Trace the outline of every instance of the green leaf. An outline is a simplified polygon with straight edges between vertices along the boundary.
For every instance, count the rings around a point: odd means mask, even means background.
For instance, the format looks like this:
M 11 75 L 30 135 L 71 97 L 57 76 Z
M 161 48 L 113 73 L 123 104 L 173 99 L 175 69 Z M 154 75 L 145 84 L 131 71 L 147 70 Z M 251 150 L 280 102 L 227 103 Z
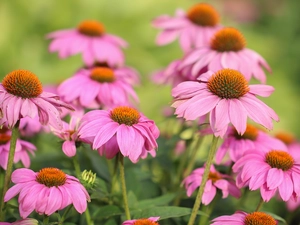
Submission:
M 120 207 L 113 205 L 105 205 L 107 206 L 100 207 L 94 212 L 92 217 L 95 218 L 99 219 L 104 218 L 109 218 L 109 217 L 123 214 L 124 212 Z
M 170 193 L 159 197 L 150 199 L 142 200 L 137 204 L 137 208 L 142 209 L 148 208 L 154 206 L 166 205 L 176 197 L 175 193 Z
M 113 219 L 111 219 L 107 221 L 104 225 L 118 225 L 118 223 Z

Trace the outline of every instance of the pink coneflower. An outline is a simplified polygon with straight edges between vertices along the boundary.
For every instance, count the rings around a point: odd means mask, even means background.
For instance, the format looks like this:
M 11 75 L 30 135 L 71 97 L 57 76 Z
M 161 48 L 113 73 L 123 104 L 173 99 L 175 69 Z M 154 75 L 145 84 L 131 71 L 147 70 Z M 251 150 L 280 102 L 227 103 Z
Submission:
M 87 113 L 82 118 L 78 133 L 80 139 L 92 144 L 92 149 L 98 149 L 99 154 L 104 155 L 108 158 L 112 158 L 119 152 L 124 156 L 129 158 L 133 163 L 137 162 L 140 158 L 145 156 L 147 152 L 151 153 L 157 149 L 157 145 L 156 140 L 159 135 L 159 131 L 155 123 L 133 108 L 125 106 L 120 106 L 110 110 L 94 110 Z
M 278 150 L 260 151 L 260 148 L 246 151 L 244 156 L 235 163 L 232 168 L 235 173 L 238 173 L 236 182 L 238 187 L 244 187 L 248 185 L 250 190 L 256 190 L 260 188 L 260 192 L 263 200 L 266 202 L 270 200 L 275 194 L 278 189 L 280 198 L 284 201 L 288 201 L 291 197 L 293 198 L 300 195 L 300 164 L 295 163 L 293 156 L 286 150 L 282 149 Z
M 172 94 L 175 99 L 175 101 L 172 106 L 176 108 L 175 114 L 188 120 L 194 120 L 199 117 L 210 113 L 210 124 L 215 136 L 223 137 L 227 130 L 228 124 L 232 123 L 238 133 L 242 135 L 246 131 L 247 123 L 247 117 L 269 129 L 273 129 L 272 119 L 278 121 L 279 119 L 277 115 L 273 110 L 255 96 L 258 95 L 264 97 L 268 96 L 275 90 L 272 86 L 256 84 L 258 85 L 248 85 L 248 83 L 242 74 L 236 70 L 228 69 L 223 69 L 214 73 L 210 71 L 206 72 L 198 78 L 199 82 L 187 81 L 180 84 L 172 90 Z
M 158 225 L 160 224 L 156 221 L 158 221 L 160 217 L 149 217 L 149 218 L 129 220 L 123 222 L 122 225 Z
M 71 29 L 56 31 L 49 34 L 47 36 L 48 39 L 53 39 L 49 47 L 49 52 L 58 52 L 60 58 L 66 58 L 70 56 L 82 53 L 82 57 L 84 62 L 88 65 L 92 65 L 96 61 L 106 61 L 110 66 L 119 65 L 123 65 L 124 61 L 124 56 L 121 48 L 125 48 L 127 44 L 124 40 L 119 37 L 109 34 L 105 32 L 105 28 L 103 24 L 97 21 L 93 20 L 87 20 L 82 22 L 78 25 L 76 29 Z
M 286 203 L 286 206 L 289 211 L 294 211 L 300 207 L 300 198 L 298 197 L 294 199 L 293 198 L 289 199 Z
M 210 168 L 209 176 L 205 186 L 204 193 L 202 197 L 202 202 L 204 205 L 208 205 L 212 201 L 216 194 L 218 189 L 221 190 L 223 197 L 224 198 L 228 197 L 229 194 L 237 198 L 239 198 L 241 194 L 240 190 L 236 187 L 234 180 L 228 175 L 222 174 L 217 171 L 213 165 Z M 182 183 L 184 184 L 187 191 L 187 196 L 191 196 L 194 191 L 200 186 L 202 179 L 202 178 L 204 171 L 204 167 L 202 167 L 195 170 L 188 176 L 184 179 Z
M 219 15 L 217 11 L 210 5 L 206 3 L 200 3 L 193 6 L 186 12 L 182 10 L 177 10 L 175 17 L 171 17 L 167 15 L 163 15 L 158 17 L 152 22 L 153 26 L 159 29 L 162 29 L 162 32 L 157 36 L 156 43 L 159 45 L 164 45 L 169 43 L 173 41 L 178 37 L 182 49 L 187 52 L 194 48 L 199 47 L 205 46 L 209 44 L 210 39 L 217 30 L 221 28 L 221 25 L 219 25 Z
M 0 108 L 1 108 L 4 120 L 6 120 L 9 128 L 13 127 L 20 119 L 27 116 L 33 118 L 38 116 L 40 123 L 44 125 L 48 124 L 59 129 L 62 127 L 62 122 L 60 118 L 60 112 L 61 108 L 66 108 L 72 110 L 74 109 L 67 104 L 62 101 L 60 101 L 58 96 L 52 93 L 44 92 L 41 83 L 35 74 L 29 71 L 25 70 L 15 70 L 8 74 L 4 77 L 0 86 Z
M 267 133 L 259 129 L 255 125 L 247 124 L 246 130 L 243 135 L 239 134 L 234 127 L 229 127 L 225 136 L 223 142 L 217 151 L 216 156 L 216 161 L 219 165 L 227 152 L 229 152 L 229 154 L 231 161 L 235 162 L 244 155 L 247 150 L 258 149 L 261 151 L 267 151 L 271 149 L 287 149 L 283 142 L 271 136 Z
M 113 69 L 106 67 L 95 67 L 92 69 L 82 69 L 76 72 L 74 76 L 64 81 L 58 88 L 58 92 L 61 97 L 66 101 L 74 104 L 78 104 L 83 107 L 91 108 L 108 107 L 113 107 L 119 105 L 130 105 L 131 101 L 138 102 L 138 98 L 136 94 L 131 85 L 126 82 L 122 77 L 120 73 L 119 69 Z
M 37 116 L 33 118 L 27 117 L 21 118 L 20 121 L 19 130 L 21 135 L 25 137 L 32 137 L 37 134 L 43 130 L 44 130 L 48 129 L 39 122 L 39 117 Z
M 278 223 L 273 217 L 263 212 L 258 212 L 248 213 L 240 211 L 236 211 L 233 215 L 227 216 L 221 216 L 214 219 L 212 221 L 211 225 L 250 225 L 254 224 L 259 225 L 277 225 Z
M 277 132 L 274 137 L 284 142 L 286 145 L 290 154 L 292 154 L 296 162 L 300 163 L 300 143 L 293 134 L 286 132 L 280 131 L 282 132 Z
M 220 30 L 216 32 L 214 36 L 211 40 L 210 45 L 200 48 L 194 50 L 189 53 L 182 62 L 181 67 L 191 67 L 191 74 L 196 77 L 199 75 L 199 72 L 205 70 L 216 71 L 227 68 L 234 69 L 240 71 L 245 77 L 248 82 L 252 76 L 256 79 L 263 83 L 267 82 L 266 81 L 266 76 L 263 69 L 264 68 L 270 72 L 272 71 L 269 66 L 265 60 L 259 54 L 252 50 L 245 48 L 246 44 L 246 41 L 243 35 L 235 28 L 228 27 Z
M 30 158 L 28 152 L 34 155 L 34 151 L 37 150 L 35 146 L 29 142 L 19 139 L 17 139 L 16 144 L 16 148 L 14 156 L 14 163 L 18 163 L 20 160 L 26 168 L 30 168 Z M 9 130 L 4 126 L 0 129 L 0 166 L 4 169 L 6 170 L 7 168 L 8 159 L 10 148 L 11 131 Z
M 87 207 L 87 201 L 91 200 L 86 190 L 77 178 L 66 174 L 62 171 L 56 168 L 44 168 L 37 172 L 27 169 L 21 168 L 23 169 L 16 169 L 12 174 L 11 181 L 16 184 L 8 190 L 5 195 L 4 199 L 5 203 L 18 194 L 19 209 L 20 215 L 24 220 L 34 209 L 38 214 L 52 215 L 55 211 L 64 209 L 67 205 L 73 204 L 74 208 L 80 213 L 83 213 Z
M 28 218 L 20 220 L 19 220 L 15 222 L 10 223 L 8 222 L 0 222 L 0 225 L 38 225 L 38 221 L 34 219 Z

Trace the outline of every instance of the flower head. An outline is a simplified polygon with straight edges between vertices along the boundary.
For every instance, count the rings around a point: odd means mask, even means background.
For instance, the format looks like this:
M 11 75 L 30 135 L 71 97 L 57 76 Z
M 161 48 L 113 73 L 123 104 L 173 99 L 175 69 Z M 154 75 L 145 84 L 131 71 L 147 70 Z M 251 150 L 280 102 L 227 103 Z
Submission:
M 150 217 L 148 218 L 140 219 L 128 220 L 123 222 L 122 225 L 159 225 L 157 221 L 158 221 L 160 217 Z
M 80 53 L 82 54 L 83 60 L 87 65 L 92 65 L 96 61 L 106 61 L 110 66 L 119 65 L 123 65 L 124 61 L 124 56 L 121 48 L 127 47 L 127 43 L 119 37 L 106 33 L 105 28 L 103 24 L 97 21 L 93 20 L 87 20 L 80 23 L 77 28 L 73 29 L 63 30 L 53 32 L 47 35 L 47 39 L 53 39 L 50 44 L 49 49 L 50 52 L 58 52 L 60 58 L 66 58 L 73 55 Z
M 26 218 L 26 219 L 19 220 L 11 223 L 7 222 L 0 222 L 0 225 L 38 225 L 38 221 L 35 219 L 30 218 Z
M 59 129 L 62 127 L 62 122 L 60 118 L 60 112 L 61 108 L 66 108 L 73 111 L 73 108 L 67 104 L 59 100 L 58 96 L 54 94 L 46 92 L 43 92 L 42 86 L 39 80 L 36 75 L 29 71 L 25 70 L 15 70 L 8 74 L 4 77 L 0 86 L 0 106 L 3 115 L 3 119 L 6 121 L 9 128 L 13 127 L 20 119 L 27 116 L 33 118 L 38 116 L 40 123 L 44 125 L 48 124 Z
M 129 158 L 132 162 L 137 162 L 139 158 L 144 158 L 148 152 L 154 154 L 157 147 L 156 139 L 159 137 L 159 131 L 154 122 L 146 117 L 135 109 L 127 106 L 120 106 L 109 110 L 94 110 L 87 113 L 82 118 L 78 133 L 81 140 L 91 143 L 93 149 L 97 149 L 100 155 L 104 155 L 108 158 L 112 158 L 119 152 L 124 156 Z
M 202 198 L 202 202 L 204 205 L 208 205 L 213 199 L 215 196 L 218 189 L 222 191 L 223 197 L 224 198 L 228 197 L 229 194 L 237 198 L 239 198 L 241 194 L 239 189 L 237 188 L 233 179 L 229 176 L 218 172 L 213 165 L 212 165 L 210 169 L 208 180 L 205 186 L 204 193 Z M 202 178 L 204 171 L 204 167 L 202 167 L 195 170 L 187 177 L 183 180 L 183 184 L 184 184 L 187 191 L 187 196 L 191 196 L 194 191 L 200 186 L 202 179 Z
M 263 85 L 248 85 L 248 83 L 242 74 L 236 70 L 228 69 L 223 69 L 214 73 L 209 71 L 199 77 L 198 82 L 192 81 L 183 82 L 172 90 L 172 94 L 175 100 L 172 106 L 176 108 L 175 114 L 188 120 L 194 120 L 199 117 L 210 113 L 210 124 L 215 136 L 223 137 L 227 130 L 229 123 L 232 123 L 238 133 L 242 135 L 245 133 L 247 126 L 247 117 L 269 129 L 273 129 L 272 119 L 278 121 L 279 119 L 277 115 L 273 110 L 255 96 L 258 95 L 264 97 L 269 96 L 274 90 L 273 86 Z
M 246 48 L 246 41 L 243 35 L 237 29 L 229 27 L 224 28 L 215 33 L 211 40 L 210 45 L 199 48 L 192 51 L 186 56 L 181 64 L 180 69 L 187 67 L 191 70 L 191 76 L 197 77 L 199 76 L 199 72 L 204 70 L 216 71 L 227 68 L 234 69 L 240 71 L 248 81 L 253 77 L 258 80 L 262 83 L 266 83 L 266 76 L 264 72 L 263 68 L 271 72 L 270 68 L 266 61 L 260 55 L 254 51 Z
M 12 182 L 16 184 L 8 190 L 5 195 L 4 199 L 5 203 L 18 194 L 19 194 L 19 199 L 18 197 L 20 216 L 25 219 L 34 209 L 38 214 L 52 215 L 55 211 L 64 209 L 67 205 L 73 204 L 75 209 L 80 213 L 82 213 L 86 210 L 87 202 L 91 200 L 87 192 L 77 178 L 71 176 L 56 168 L 44 168 L 37 172 L 27 169 L 21 168 L 23 169 L 16 169 L 12 174 Z
M 217 11 L 210 5 L 206 3 L 200 3 L 193 6 L 186 12 L 182 10 L 177 10 L 175 17 L 171 17 L 167 15 L 163 15 L 156 18 L 153 22 L 153 26 L 163 31 L 157 36 L 156 43 L 159 45 L 164 45 L 169 43 L 173 41 L 178 37 L 182 49 L 186 52 L 190 51 L 194 48 L 205 46 L 209 44 L 210 39 L 216 31 L 222 27 L 219 23 L 219 15 Z
M 290 133 L 281 131 L 282 132 L 277 132 L 274 137 L 280 140 L 285 143 L 288 149 L 289 153 L 293 155 L 295 159 L 296 162 L 300 163 L 300 143 L 294 135 Z

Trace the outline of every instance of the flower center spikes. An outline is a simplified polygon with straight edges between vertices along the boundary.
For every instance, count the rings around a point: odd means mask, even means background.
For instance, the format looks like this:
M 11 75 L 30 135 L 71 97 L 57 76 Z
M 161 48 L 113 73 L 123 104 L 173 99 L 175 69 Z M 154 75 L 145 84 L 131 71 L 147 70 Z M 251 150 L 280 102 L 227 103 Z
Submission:
M 247 127 L 245 133 L 242 135 L 238 134 L 238 133 L 235 129 L 234 136 L 237 137 L 235 138 L 239 140 L 241 139 L 245 139 L 255 141 L 258 135 L 258 130 L 255 126 L 248 124 L 247 123 Z
M 78 32 L 85 35 L 94 37 L 96 36 L 100 36 L 105 32 L 105 28 L 103 24 L 97 21 L 93 20 L 87 20 L 80 23 L 77 28 Z
M 149 220 L 150 219 L 140 219 L 136 220 L 133 224 L 134 225 L 159 225 L 157 222 Z
M 294 136 L 288 133 L 280 132 L 279 134 L 278 132 L 275 136 L 275 137 L 283 142 L 287 145 L 289 145 L 295 142 L 296 141 Z
M 245 218 L 244 225 L 276 225 L 277 223 L 275 219 L 269 215 L 265 213 L 261 212 L 255 212 L 248 214 Z
M 121 107 L 114 108 L 111 113 L 111 119 L 120 124 L 124 124 L 130 126 L 134 125 L 132 124 L 137 124 L 140 117 L 140 115 L 138 111 L 137 110 L 130 107 L 124 106 L 119 106 Z
M 199 25 L 200 26 L 214 26 L 218 24 L 219 22 L 219 15 L 217 11 L 211 5 L 204 3 L 199 3 L 201 4 L 197 4 L 190 8 L 187 13 L 187 18 L 195 24 Z
M 105 82 L 110 83 L 114 81 L 115 81 L 115 76 L 113 70 L 109 68 L 105 67 L 95 67 L 91 72 L 90 78 L 100 83 L 104 83 Z
M 218 71 L 210 77 L 207 83 L 208 89 L 214 94 L 220 97 L 220 98 L 231 99 L 237 99 L 240 97 L 244 96 L 251 89 L 249 89 L 247 80 L 244 77 L 239 71 L 231 69 L 223 69 Z
M 213 50 L 220 52 L 235 51 L 239 51 L 243 49 L 246 45 L 246 41 L 244 37 L 241 32 L 234 28 L 224 28 L 215 33 L 215 34 L 211 40 L 211 41 L 210 45 Z
M 31 72 L 26 70 L 14 70 L 5 76 L 2 81 L 2 84 L 6 91 L 11 94 L 22 98 L 34 98 L 39 96 L 43 91 L 42 85 L 37 76 Z
M 216 181 L 221 179 L 221 177 L 219 173 L 215 172 L 210 172 L 209 175 L 208 179 L 212 180 L 213 183 L 217 182 Z
M 288 153 L 284 151 L 276 150 L 272 150 L 266 154 L 266 162 L 273 168 L 282 169 L 280 170 L 286 171 L 292 168 L 294 163 L 294 160 L 292 156 Z
M 41 184 L 43 184 L 48 187 L 57 187 L 65 184 L 67 178 L 65 173 L 62 171 L 56 168 L 44 168 L 40 170 L 36 177 L 36 181 L 40 183 Z

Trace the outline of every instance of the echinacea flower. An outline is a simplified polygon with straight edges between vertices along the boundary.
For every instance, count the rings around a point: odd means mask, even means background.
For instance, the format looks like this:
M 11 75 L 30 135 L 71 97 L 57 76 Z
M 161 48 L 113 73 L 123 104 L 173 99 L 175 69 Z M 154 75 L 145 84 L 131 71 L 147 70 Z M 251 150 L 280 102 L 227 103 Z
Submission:
M 211 225 L 250 225 L 254 224 L 259 225 L 276 225 L 279 223 L 271 216 L 263 212 L 259 212 L 247 213 L 242 211 L 238 211 L 233 214 L 234 215 L 226 216 L 221 216 L 214 219 L 212 221 Z
M 287 132 L 281 131 L 282 132 L 277 132 L 274 137 L 284 142 L 286 145 L 290 154 L 292 154 L 295 159 L 296 162 L 300 163 L 300 141 L 296 139 L 296 137 L 292 134 Z
M 16 169 L 12 174 L 11 181 L 16 184 L 10 188 L 5 194 L 4 201 L 7 202 L 15 196 L 19 194 L 19 199 L 18 197 L 20 215 L 24 220 L 34 209 L 37 213 L 49 216 L 55 212 L 55 211 L 64 209 L 67 205 L 73 204 L 74 208 L 81 214 L 87 209 L 87 201 L 90 201 L 90 197 L 86 190 L 76 177 L 71 176 L 56 168 L 42 168 L 39 172 L 35 172 L 29 169 L 22 168 L 20 169 Z
M 264 201 L 267 202 L 275 195 L 278 189 L 280 198 L 284 201 L 288 201 L 290 199 L 300 195 L 300 164 L 295 163 L 293 156 L 286 150 L 282 149 L 271 149 L 268 151 L 260 151 L 260 148 L 246 151 L 244 155 L 232 166 L 233 172 L 237 173 L 236 183 L 239 188 L 249 186 L 250 191 L 260 189 L 261 196 Z
M 160 217 L 151 217 L 147 218 L 141 219 L 128 220 L 123 222 L 122 225 L 158 225 L 160 224 L 156 221 L 158 221 Z
M 261 151 L 267 151 L 271 149 L 287 149 L 284 143 L 281 141 L 253 125 L 248 123 L 246 129 L 245 133 L 242 135 L 237 132 L 235 128 L 231 126 L 227 131 L 226 136 L 225 134 L 224 141 L 218 149 L 216 155 L 216 163 L 220 164 L 222 160 L 227 152 L 229 152 L 230 160 L 235 162 L 244 155 L 247 150 L 255 149 L 259 149 Z
M 153 120 L 149 120 L 149 119 L 132 107 L 124 106 L 120 106 L 109 110 L 94 110 L 87 113 L 83 116 L 78 132 L 78 136 L 82 140 L 92 144 L 92 149 L 97 149 L 100 155 L 104 155 L 108 158 L 112 158 L 119 152 L 124 156 L 129 158 L 134 163 L 149 153 L 154 153 L 157 148 L 157 144 L 156 140 L 159 135 L 159 131 Z
M 245 77 L 248 82 L 252 77 L 258 80 L 262 83 L 266 83 L 266 76 L 263 68 L 264 68 L 271 73 L 271 69 L 263 57 L 256 52 L 250 49 L 246 48 L 246 41 L 243 35 L 237 29 L 229 27 L 224 28 L 215 33 L 211 40 L 210 45 L 206 46 L 193 50 L 188 54 L 186 56 L 181 65 L 182 68 L 186 67 L 190 67 L 191 71 L 191 75 L 197 77 L 200 71 L 207 70 L 215 72 L 222 69 L 228 68 L 240 71 Z
M 0 225 L 38 225 L 38 221 L 35 219 L 30 218 L 26 218 L 26 219 L 19 220 L 11 223 L 7 222 L 0 222 Z
M 53 39 L 50 44 L 49 49 L 50 52 L 58 52 L 60 58 L 64 58 L 81 53 L 84 61 L 86 65 L 92 65 L 96 61 L 106 61 L 110 66 L 119 65 L 117 66 L 123 65 L 124 61 L 124 56 L 121 48 L 127 47 L 127 43 L 119 37 L 106 33 L 105 28 L 103 24 L 97 21 L 93 20 L 85 20 L 78 25 L 76 29 L 69 29 L 56 31 L 49 34 L 47 36 L 48 39 Z
M 162 30 L 160 34 L 156 37 L 156 43 L 159 45 L 163 45 L 173 42 L 178 36 L 180 45 L 184 52 L 187 52 L 194 48 L 205 46 L 209 44 L 210 39 L 216 31 L 222 27 L 219 23 L 219 15 L 217 11 L 210 4 L 204 3 L 200 3 L 193 6 L 186 12 L 182 10 L 177 10 L 175 17 L 171 17 L 168 15 L 163 15 L 156 18 L 152 23 L 154 27 Z
M 213 164 L 210 168 L 208 179 L 205 186 L 204 192 L 202 198 L 202 202 L 204 205 L 208 205 L 212 201 L 216 194 L 218 189 L 222 191 L 222 197 L 224 198 L 228 197 L 229 194 L 237 198 L 239 198 L 241 194 L 240 190 L 237 188 L 233 179 L 233 178 L 228 175 L 224 174 L 222 174 L 216 170 Z M 187 192 L 187 196 L 191 196 L 194 191 L 200 186 L 202 179 L 202 178 L 204 171 L 204 167 L 203 167 L 196 169 L 188 176 L 184 179 L 182 183 L 184 184 Z
M 38 116 L 41 124 L 46 125 L 50 125 L 59 129 L 62 127 L 62 122 L 60 118 L 60 112 L 61 108 L 65 108 L 73 111 L 73 108 L 64 102 L 59 100 L 59 96 L 51 93 L 45 92 L 43 90 L 41 83 L 36 75 L 29 71 L 25 70 L 14 70 L 8 74 L 4 77 L 0 86 L 0 109 L 2 110 L 3 118 L 7 123 L 8 127 L 11 128 L 22 118 L 27 116 L 33 118 Z
M 106 67 L 95 67 L 90 69 L 81 69 L 75 73 L 75 75 L 61 83 L 58 88 L 58 92 L 61 97 L 67 102 L 73 103 L 83 107 L 92 108 L 106 107 L 107 108 L 116 106 L 121 105 L 130 105 L 131 101 L 138 102 L 138 98 L 136 94 L 131 85 L 126 82 L 122 77 L 122 71 L 120 75 L 119 69 L 113 69 Z
M 29 142 L 22 140 L 18 138 L 16 141 L 16 145 L 14 157 L 14 163 L 18 163 L 20 160 L 24 166 L 24 167 L 29 168 L 30 166 L 30 158 L 28 152 L 34 155 L 34 151 L 37 150 L 35 146 Z M 5 171 L 7 168 L 8 160 L 10 148 L 11 130 L 8 130 L 4 125 L 0 130 L 0 165 Z
M 244 134 L 247 127 L 247 117 L 271 130 L 273 128 L 272 119 L 278 121 L 279 119 L 277 115 L 273 110 L 255 96 L 258 95 L 264 97 L 269 96 L 275 89 L 271 86 L 259 84 L 255 85 L 249 85 L 243 75 L 238 71 L 230 69 L 223 69 L 214 73 L 210 71 L 206 72 L 198 78 L 198 82 L 190 81 L 182 82 L 171 91 L 175 101 L 171 106 L 176 107 L 175 114 L 188 120 L 192 120 L 210 113 L 210 117 L 209 120 L 211 128 L 215 136 L 223 137 L 227 130 L 229 122 L 230 124 L 231 122 L 239 134 Z

